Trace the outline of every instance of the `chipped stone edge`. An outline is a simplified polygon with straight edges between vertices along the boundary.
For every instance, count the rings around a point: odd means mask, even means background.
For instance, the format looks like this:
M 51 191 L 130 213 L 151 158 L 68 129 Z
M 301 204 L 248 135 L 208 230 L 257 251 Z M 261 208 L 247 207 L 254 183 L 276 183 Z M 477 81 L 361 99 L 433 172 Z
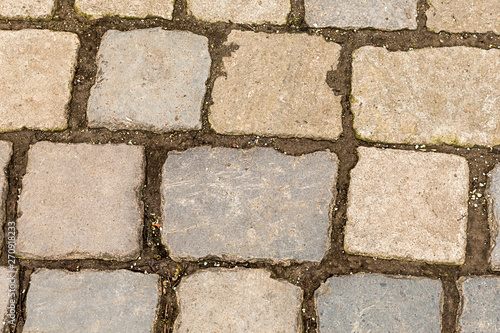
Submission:
M 6 202 L 8 194 L 9 186 L 8 188 L 8 183 L 7 170 L 13 154 L 13 146 L 12 142 L 6 141 L 0 141 L 0 144 L 6 143 L 9 152 L 7 155 L 7 162 L 4 168 L 0 168 L 0 172 L 4 173 L 5 181 L 0 183 L 0 189 L 1 189 L 0 193 L 3 192 L 3 196 L 0 196 L 0 210 L 2 219 L 0 219 L 1 225 L 5 225 L 7 217 L 6 206 Z M 4 232 L 2 227 L 0 230 L 0 241 L 4 241 Z M 0 249 L 0 255 L 2 254 L 1 247 Z
M 493 178 L 495 171 L 500 173 L 499 167 L 495 166 L 487 175 L 488 179 L 485 192 L 488 204 L 488 220 L 490 231 L 490 241 L 489 256 L 488 261 L 492 270 L 496 271 L 500 271 L 500 263 L 495 264 L 492 260 L 492 255 L 493 249 L 497 246 L 496 241 L 496 237 L 498 236 L 500 229 L 499 217 L 494 208 L 495 202 L 491 193 L 491 186 Z

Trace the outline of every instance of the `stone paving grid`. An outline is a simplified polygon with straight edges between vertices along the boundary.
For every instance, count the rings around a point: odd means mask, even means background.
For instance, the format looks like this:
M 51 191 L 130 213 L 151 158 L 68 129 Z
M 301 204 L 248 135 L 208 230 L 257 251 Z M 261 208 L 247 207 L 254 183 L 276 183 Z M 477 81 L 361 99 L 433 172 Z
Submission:
M 274 272 L 279 277 L 299 285 L 305 290 L 306 298 L 303 302 L 303 331 L 316 332 L 315 309 L 312 295 L 315 288 L 331 274 L 345 275 L 356 271 L 439 277 L 442 281 L 444 303 L 442 323 L 444 332 L 451 331 L 455 326 L 459 306 L 455 283 L 459 277 L 470 274 L 481 275 L 500 275 L 488 269 L 488 260 L 485 249 L 488 245 L 487 238 L 487 219 L 477 194 L 485 195 L 479 184 L 486 184 L 485 171 L 489 171 L 497 161 L 498 150 L 485 148 L 466 150 L 448 146 L 414 147 L 423 150 L 435 149 L 440 152 L 465 156 L 472 167 L 470 189 L 477 196 L 471 196 L 469 208 L 469 233 L 480 229 L 479 234 L 472 238 L 468 245 L 465 266 L 451 267 L 413 262 L 392 262 L 342 254 L 342 239 L 334 235 L 343 229 L 341 214 L 345 214 L 345 205 L 341 203 L 345 199 L 346 175 L 354 166 L 353 157 L 356 151 L 351 147 L 368 144 L 353 140 L 352 121 L 347 105 L 343 102 L 344 136 L 335 142 L 310 142 L 306 139 L 300 140 L 273 139 L 237 136 L 222 137 L 208 131 L 206 112 L 204 108 L 202 133 L 206 133 L 205 144 L 216 142 L 226 147 L 241 148 L 256 146 L 272 146 L 286 152 L 298 154 L 329 149 L 339 155 L 341 163 L 339 181 L 338 213 L 334 213 L 333 224 L 332 250 L 327 254 L 327 261 L 320 266 L 321 274 L 313 278 L 314 283 L 302 282 L 316 270 L 308 262 L 291 269 L 281 264 L 273 265 L 265 263 L 249 264 L 253 268 L 263 267 Z M 88 131 L 76 104 L 70 106 L 69 119 L 70 128 L 76 132 L 67 131 L 62 133 L 46 132 L 35 135 L 30 131 L 25 131 L 18 137 L 17 133 L 0 134 L 0 140 L 10 141 L 15 143 L 13 160 L 26 162 L 25 154 L 28 148 L 28 136 L 31 141 L 54 140 L 61 142 L 69 142 L 134 143 L 148 146 L 145 153 L 149 158 L 146 173 L 154 179 L 160 169 L 152 170 L 149 166 L 153 160 L 165 161 L 166 156 L 155 147 L 154 140 L 159 138 L 166 150 L 191 148 L 200 144 L 192 141 L 196 136 L 190 133 L 181 133 L 158 135 L 139 133 L 112 133 L 104 130 Z M 235 263 L 208 258 L 200 263 L 184 260 L 169 266 L 154 266 L 169 287 L 160 310 L 164 309 L 166 303 L 173 305 L 172 281 L 184 281 L 188 278 L 177 279 L 185 272 L 188 276 L 200 268 L 219 266 L 233 267 Z M 324 29 L 334 43 L 345 43 L 340 62 L 346 62 L 346 56 L 359 46 L 371 45 L 395 47 L 390 34 L 384 32 L 386 38 L 369 31 L 347 32 Z M 485 48 L 499 45 L 499 36 L 489 33 L 471 39 L 470 35 L 433 35 L 427 46 L 447 46 L 452 41 L 462 45 Z M 147 236 L 141 258 L 152 258 L 154 254 L 166 254 L 151 247 L 151 243 L 161 240 L 158 233 L 150 232 L 151 224 L 157 222 L 156 217 L 148 216 L 145 223 Z M 16 191 L 21 188 L 14 175 L 23 175 L 23 165 L 13 168 L 13 174 L 9 179 L 8 208 L 16 201 Z M 414 36 L 425 35 L 423 21 L 425 8 L 421 0 L 417 4 L 419 23 L 417 31 L 406 35 L 407 39 L 403 48 L 415 47 L 411 41 Z M 25 286 L 32 274 L 30 269 L 34 267 L 56 267 L 51 263 L 35 261 L 31 263 L 22 261 L 23 282 Z M 35 24 L 50 29 L 76 31 L 75 25 L 65 28 L 61 25 L 49 23 L 13 22 L 19 28 L 35 28 Z M 116 19 L 111 25 L 103 21 L 104 31 L 116 26 L 134 29 L 141 27 L 140 20 L 127 21 Z M 102 269 L 106 266 L 80 259 L 74 267 L 72 263 L 61 263 L 62 267 L 69 269 L 93 268 Z M 114 269 L 126 268 L 153 271 L 144 259 L 139 259 L 136 266 L 125 263 L 110 263 Z M 196 22 L 186 15 L 188 9 L 181 0 L 174 15 L 176 19 L 186 20 L 191 23 Z M 188 25 L 188 29 L 202 35 L 209 35 L 209 44 L 214 41 L 214 36 L 202 28 Z M 301 31 L 293 27 L 269 27 L 272 32 L 288 33 Z M 58 5 L 58 11 L 63 14 L 72 13 L 72 8 L 63 0 Z M 228 24 L 223 27 L 230 29 L 258 30 L 263 27 L 237 26 Z M 91 84 L 76 85 L 73 96 L 79 96 L 82 89 L 89 91 Z M 164 22 L 159 23 L 170 29 L 179 28 L 185 31 L 186 25 Z M 154 189 L 147 188 L 143 197 L 147 205 L 160 198 L 147 197 Z M 83 55 L 86 47 L 93 43 L 78 29 L 82 41 Z M 292 2 L 292 12 L 303 18 L 300 3 Z M 345 103 L 347 88 L 343 82 L 340 90 Z M 334 76 L 329 83 L 338 89 L 338 76 Z M 15 219 L 13 209 L 7 209 L 7 219 Z M 391 145 L 390 148 L 414 149 L 408 146 Z M 385 149 L 388 145 L 373 143 L 369 145 Z M 343 151 L 341 145 L 351 143 L 348 152 Z M 339 260 L 340 265 L 335 267 L 326 262 Z M 176 315 L 176 310 L 168 310 L 168 316 Z M 63 15 L 65 20 L 72 21 L 71 15 Z M 0 29 L 7 30 L 7 26 L 0 22 Z M 201 23 L 203 27 L 212 26 L 208 23 Z M 309 144 L 308 148 L 299 148 L 305 144 Z M 208 83 L 210 88 L 214 73 Z M 482 159 L 489 151 L 490 155 Z M 160 215 L 157 209 L 154 214 Z M 26 305 L 20 304 L 24 310 Z M 84 134 L 74 134 L 80 131 Z M 437 42 L 442 38 L 444 42 Z

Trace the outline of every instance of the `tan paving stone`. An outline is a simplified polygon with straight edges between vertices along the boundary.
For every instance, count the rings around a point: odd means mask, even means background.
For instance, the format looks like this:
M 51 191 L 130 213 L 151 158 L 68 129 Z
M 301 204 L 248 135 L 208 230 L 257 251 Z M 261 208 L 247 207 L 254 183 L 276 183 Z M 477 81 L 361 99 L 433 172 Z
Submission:
M 470 32 L 485 33 L 491 31 L 500 35 L 500 2 L 497 0 L 473 0 L 469 1 L 461 0 L 428 0 L 429 8 L 426 13 L 427 19 L 427 28 L 435 32 L 444 31 L 456 33 L 463 32 Z
M 6 168 L 10 160 L 12 152 L 12 145 L 10 142 L 0 141 L 0 222 L 2 226 L 5 221 L 5 204 L 7 185 Z M 3 230 L 0 230 L 0 239 L 3 239 Z
M 0 17 L 13 18 L 23 19 L 28 18 L 42 19 L 46 19 L 51 17 L 56 5 L 56 0 L 0 0 Z
M 498 165 L 488 174 L 489 180 L 487 190 L 487 194 L 489 213 L 489 217 L 490 231 L 491 235 L 490 240 L 491 244 L 490 261 L 491 268 L 494 270 L 500 271 L 500 208 L 500 166 Z
M 435 263 L 462 264 L 465 259 L 469 171 L 466 160 L 459 156 L 437 153 L 408 151 L 360 147 L 358 150 L 359 160 L 356 166 L 351 172 L 351 179 L 348 196 L 347 222 L 345 230 L 345 250 L 350 253 L 386 258 L 408 259 Z
M 79 40 L 76 34 L 65 32 L 55 32 L 47 30 L 35 30 L 28 29 L 16 31 L 0 31 L 0 132 L 10 131 L 23 128 L 46 130 L 59 130 L 67 127 L 67 105 L 70 101 L 73 76 L 76 63 Z
M 180 307 L 180 311 L 175 323 L 174 333 L 192 332 L 286 332 L 295 333 L 300 332 L 300 311 L 302 296 L 301 289 L 287 282 L 272 279 L 269 272 L 262 269 L 243 269 L 216 269 L 199 271 L 192 275 L 183 279 L 177 289 L 177 297 Z
M 264 1 L 234 0 L 187 0 L 187 11 L 198 19 L 210 22 L 230 21 L 236 23 L 250 23 L 261 24 L 265 23 L 278 24 L 285 24 L 286 20 L 291 8 L 289 0 L 268 0 Z
M 341 47 L 334 43 L 326 42 L 323 37 L 300 34 L 289 34 L 285 35 L 234 31 L 229 35 L 226 45 L 237 45 L 238 49 L 232 52 L 231 56 L 223 59 L 226 76 L 216 78 L 212 94 L 214 105 L 210 107 L 209 119 L 215 131 L 225 134 L 255 134 L 269 136 L 296 137 L 307 137 L 319 139 L 337 139 L 342 132 L 341 119 L 342 108 L 340 103 L 341 97 L 335 95 L 326 82 L 327 72 L 336 68 Z
M 143 18 L 149 16 L 155 16 L 168 19 L 172 19 L 174 0 L 115 0 L 111 1 L 107 0 L 76 0 L 75 5 L 76 9 L 94 18 L 101 18 L 105 16 L 117 16 Z
M 463 47 L 428 48 L 404 52 L 390 52 L 384 48 L 374 47 L 362 47 L 354 52 L 351 106 L 354 116 L 354 127 L 358 136 L 365 140 L 395 143 L 418 144 L 447 144 L 467 146 L 479 145 L 490 146 L 500 144 L 500 112 L 500 50 L 485 50 Z

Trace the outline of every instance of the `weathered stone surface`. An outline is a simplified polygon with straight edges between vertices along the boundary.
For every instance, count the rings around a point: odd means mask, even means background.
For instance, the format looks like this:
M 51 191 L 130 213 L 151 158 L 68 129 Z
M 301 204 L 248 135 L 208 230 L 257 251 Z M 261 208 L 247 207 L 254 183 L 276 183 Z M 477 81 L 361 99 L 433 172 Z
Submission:
M 342 133 L 340 96 L 336 96 L 326 82 L 327 73 L 337 67 L 340 48 L 338 44 L 326 42 L 323 37 L 300 34 L 277 35 L 233 30 L 229 36 L 226 45 L 236 44 L 239 48 L 229 56 L 223 59 L 224 67 L 227 77 L 219 77 L 215 82 L 212 95 L 214 104 L 210 109 L 209 119 L 214 129 L 219 133 L 232 134 L 248 134 L 252 133 L 269 136 L 306 137 L 321 139 L 336 139 Z
M 469 170 L 465 158 L 454 155 L 359 147 L 359 160 L 356 166 L 351 172 L 351 179 L 348 196 L 347 222 L 345 232 L 345 250 L 351 253 L 386 258 L 395 258 L 417 260 L 437 263 L 462 264 L 465 259 Z
M 18 289 L 17 274 L 17 270 L 12 270 L 7 267 L 0 267 L 0 329 L 9 326 L 9 321 L 16 320 L 16 306 L 17 298 L 14 296 L 11 297 L 11 293 L 17 293 Z
M 466 146 L 479 145 L 491 146 L 500 144 L 500 129 L 497 125 L 500 121 L 500 88 L 500 50 L 484 50 L 465 47 L 429 48 L 404 52 L 390 52 L 384 48 L 363 47 L 353 52 L 353 73 L 351 107 L 354 114 L 354 127 L 358 135 L 363 139 L 383 142 L 417 144 L 421 143 L 462 145 Z
M 55 8 L 55 0 L 2 0 L 0 3 L 0 17 L 13 18 L 25 19 L 26 18 L 50 18 Z
M 198 147 L 182 152 L 170 152 L 163 169 L 162 193 L 163 213 L 163 239 L 172 256 L 178 258 L 195 258 L 213 255 L 239 259 L 263 258 L 320 261 L 329 246 L 329 212 L 334 200 L 338 161 L 336 155 L 329 152 L 319 152 L 298 157 L 286 156 L 270 148 L 255 148 L 247 151 L 225 148 Z
M 316 292 L 316 299 L 318 308 L 320 332 L 441 332 L 440 321 L 441 285 L 438 280 L 409 278 L 398 278 L 372 274 L 358 274 L 350 276 L 329 278 Z
M 189 13 L 198 19 L 211 22 L 230 21 L 236 23 L 253 23 L 260 24 L 264 23 L 279 24 L 285 24 L 286 20 L 291 8 L 290 1 L 286 0 L 248 1 L 250 0 L 214 0 L 210 1 L 200 0 L 187 0 L 187 8 Z
M 5 170 L 10 160 L 12 152 L 12 144 L 4 141 L 0 141 L 0 222 L 3 226 L 5 215 L 5 200 L 7 185 L 7 181 L 6 177 Z M 4 238 L 3 237 L 3 230 L 0 230 L 0 239 Z
M 122 270 L 118 271 L 82 271 L 76 273 L 58 270 L 44 270 L 37 271 L 32 275 L 26 303 L 26 321 L 23 332 L 148 332 L 152 332 L 159 298 L 159 280 L 157 275 L 147 275 Z
M 32 146 L 28 154 L 28 163 L 20 198 L 17 226 L 18 234 L 16 252 L 20 256 L 30 258 L 58 259 L 97 258 L 123 260 L 136 258 L 140 254 L 142 239 L 143 217 L 142 205 L 138 198 L 144 177 L 144 160 L 143 147 L 124 145 L 56 144 L 48 142 L 39 142 Z
M 76 0 L 75 5 L 76 9 L 94 18 L 100 18 L 106 16 L 118 16 L 143 18 L 149 16 L 155 16 L 168 19 L 172 19 L 173 8 L 174 0 L 115 0 L 111 1 L 107 0 Z
M 365 28 L 370 27 L 383 30 L 417 29 L 417 0 L 313 0 L 305 0 L 305 19 L 307 24 L 314 27 L 323 27 L 358 28 Z
M 427 27 L 435 32 L 446 31 L 455 33 L 464 32 L 471 32 L 484 33 L 490 31 L 500 35 L 500 5 L 498 0 L 476 0 L 472 1 L 454 0 L 428 0 L 429 8 L 426 13 L 427 19 Z
M 496 276 L 485 276 L 481 277 L 476 277 L 460 278 L 458 282 L 458 287 L 461 294 L 461 308 L 459 316 L 459 332 L 467 333 L 468 332 L 490 332 L 492 333 L 500 331 L 500 277 Z
M 491 238 L 490 238 L 492 250 L 491 252 L 490 264 L 493 270 L 500 270 L 500 220 L 500 166 L 497 165 L 490 173 L 488 176 L 490 177 L 488 185 L 487 196 L 488 200 L 489 216 Z
M 79 45 L 78 35 L 66 32 L 55 32 L 47 30 L 36 30 L 27 29 L 16 31 L 0 31 L 0 132 L 9 131 L 24 128 L 47 130 L 59 130 L 67 127 L 66 111 L 71 95 L 71 84 L 73 77 Z
M 208 77 L 211 62 L 208 50 L 208 38 L 183 31 L 167 31 L 160 28 L 123 32 L 111 30 L 104 35 L 97 58 L 98 72 L 96 83 L 92 88 L 88 106 L 88 118 L 90 127 L 105 127 L 113 130 L 120 129 L 142 129 L 163 132 L 163 131 L 197 129 L 201 128 L 201 109 L 206 88 L 205 83 Z
M 291 332 L 295 333 L 300 331 L 300 312 L 302 293 L 300 288 L 289 283 L 275 280 L 270 278 L 270 273 L 262 269 L 243 269 L 218 269 L 199 271 L 189 277 L 184 278 L 177 289 L 177 297 L 180 307 L 180 311 L 175 323 L 174 332 Z

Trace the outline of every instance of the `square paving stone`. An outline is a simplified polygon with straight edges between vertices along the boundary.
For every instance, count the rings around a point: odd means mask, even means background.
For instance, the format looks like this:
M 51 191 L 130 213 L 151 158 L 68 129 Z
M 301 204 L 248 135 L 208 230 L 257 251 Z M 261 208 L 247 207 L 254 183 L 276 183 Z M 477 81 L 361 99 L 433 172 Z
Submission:
M 358 152 L 359 160 L 356 166 L 351 172 L 351 182 L 349 186 L 347 216 L 344 245 L 346 252 L 377 257 L 424 261 L 431 263 L 463 264 L 465 257 L 468 199 L 469 170 L 465 158 L 448 154 L 359 147 Z
M 305 19 L 308 25 L 315 27 L 363 28 L 371 27 L 377 29 L 386 30 L 417 29 L 417 0 L 305 0 Z
M 180 310 L 175 323 L 174 332 L 266 332 L 295 333 L 300 332 L 300 312 L 302 297 L 301 289 L 287 282 L 277 280 L 270 278 L 270 272 L 262 269 L 240 269 L 218 269 L 199 271 L 190 276 L 183 278 L 176 291 Z
M 416 144 L 441 144 L 471 146 L 477 145 L 492 146 L 500 144 L 500 111 L 500 50 L 495 49 L 485 50 L 469 47 L 444 47 L 392 52 L 384 48 L 367 46 L 353 51 L 353 69 L 351 107 L 354 115 L 354 128 L 358 137 L 364 140 L 391 143 Z
M 458 286 L 461 296 L 461 307 L 459 315 L 459 321 L 458 325 L 459 332 L 468 333 L 478 332 L 485 333 L 491 333 L 500 332 L 500 277 L 496 276 L 485 276 L 481 277 L 474 277 L 460 278 L 458 282 Z
M 487 193 L 489 212 L 489 217 L 491 237 L 490 236 L 492 250 L 491 251 L 491 255 L 490 262 L 492 269 L 500 271 L 500 220 L 500 166 L 497 165 L 489 174 L 489 179 Z
M 212 22 L 228 21 L 236 23 L 240 23 L 261 24 L 265 23 L 278 24 L 285 24 L 291 8 L 289 0 L 273 0 L 259 1 L 237 0 L 187 0 L 187 9 L 190 14 L 201 20 Z
M 227 148 L 198 147 L 182 152 L 170 152 L 164 166 L 161 186 L 163 213 L 162 239 L 173 258 L 197 258 L 213 255 L 236 259 L 246 259 L 301 260 L 320 261 L 329 246 L 329 215 L 334 202 L 338 160 L 335 154 L 328 152 L 318 152 L 298 157 L 284 155 L 270 148 L 254 148 L 246 151 Z
M 73 259 L 94 258 L 124 260 L 130 260 L 139 256 L 142 246 L 143 211 L 139 196 L 144 180 L 144 155 L 142 147 L 122 144 L 115 145 L 68 144 L 44 142 L 40 142 L 33 145 L 28 153 L 28 164 L 19 201 L 16 254 L 25 258 L 48 259 Z
M 319 317 L 319 332 L 420 332 L 424 333 L 441 332 L 440 312 L 442 292 L 441 284 L 438 280 L 409 278 L 398 278 L 372 274 L 357 274 L 357 275 L 329 278 L 315 293 Z
M 139 129 L 163 132 L 175 130 L 201 129 L 201 110 L 206 88 L 205 83 L 208 77 L 211 61 L 208 49 L 208 41 L 206 37 L 183 31 L 168 31 L 158 28 L 123 32 L 111 30 L 104 34 L 97 57 L 98 72 L 96 82 L 92 88 L 88 104 L 87 114 L 90 127 L 105 127 L 112 130 L 125 129 Z
M 148 275 L 121 270 L 117 271 L 82 271 L 77 273 L 58 270 L 48 270 L 44 269 L 34 273 L 31 277 L 26 303 L 26 320 L 23 333 L 40 332 L 117 332 L 152 333 L 159 299 L 159 277 L 155 275 Z
M 7 18 L 20 18 L 18 19 L 32 18 L 43 19 L 50 18 L 55 8 L 56 2 L 55 0 L 0 0 L 0 17 Z
M 79 46 L 79 40 L 76 34 L 65 32 L 55 32 L 47 30 L 36 30 L 27 29 L 16 31 L 0 31 L 0 132 L 10 131 L 24 128 L 44 130 L 59 130 L 67 128 L 67 106 L 70 100 L 73 76 L 77 59 L 77 53 Z
M 12 143 L 4 141 L 0 141 L 0 222 L 2 226 L 5 221 L 5 203 L 7 192 L 6 194 L 7 186 L 7 179 L 5 171 L 10 161 L 11 156 L 12 152 Z M 3 237 L 3 230 L 0 230 L 0 239 L 4 238 Z
M 342 131 L 341 117 L 342 111 L 341 96 L 336 96 L 326 81 L 327 73 L 336 69 L 341 46 L 337 44 L 325 41 L 324 37 L 304 34 L 274 34 L 247 32 L 232 30 L 225 45 L 235 48 L 230 57 L 223 58 L 224 71 L 228 74 L 216 79 L 212 92 L 213 104 L 210 109 L 209 120 L 216 132 L 227 134 L 253 134 L 269 136 L 296 137 L 307 137 L 319 139 L 337 139 Z
M 75 5 L 76 9 L 93 18 L 101 18 L 105 16 L 115 16 L 145 18 L 145 17 L 154 16 L 170 19 L 172 18 L 174 4 L 173 0 L 109 0 L 76 0 Z
M 426 13 L 427 19 L 426 24 L 429 29 L 436 32 L 445 31 L 455 33 L 463 32 L 480 33 L 485 33 L 491 31 L 500 35 L 500 3 L 496 0 L 476 0 L 472 1 L 456 0 L 428 0 L 429 8 Z

